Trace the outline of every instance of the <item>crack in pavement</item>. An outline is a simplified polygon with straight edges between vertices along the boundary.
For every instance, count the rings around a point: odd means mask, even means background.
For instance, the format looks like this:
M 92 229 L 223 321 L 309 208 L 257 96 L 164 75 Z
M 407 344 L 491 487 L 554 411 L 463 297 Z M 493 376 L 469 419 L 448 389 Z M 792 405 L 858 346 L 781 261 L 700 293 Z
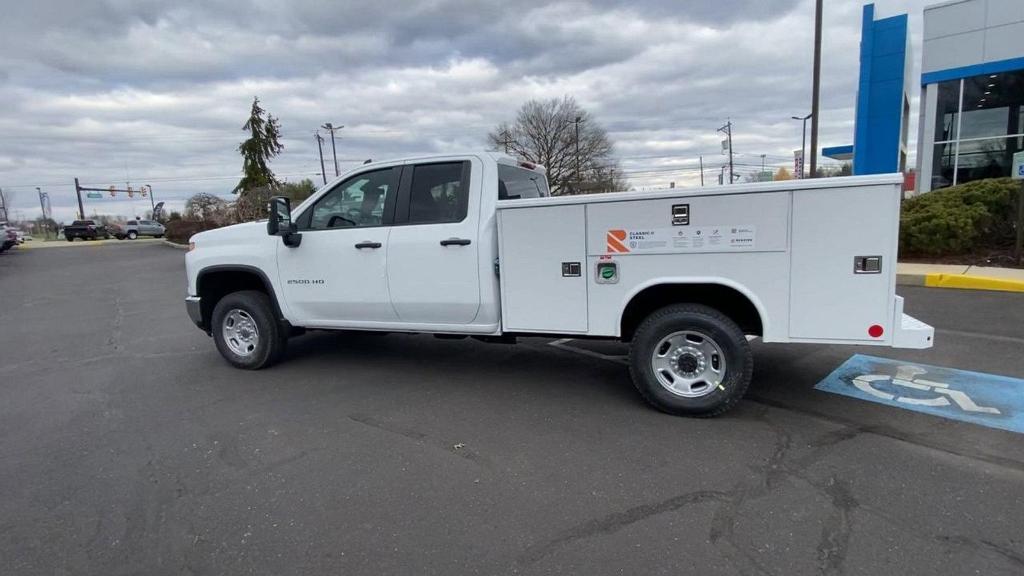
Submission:
M 720 501 L 728 496 L 727 492 L 708 490 L 702 490 L 683 494 L 652 504 L 644 504 L 625 510 L 587 521 L 542 544 L 529 547 L 519 558 L 520 564 L 532 564 L 562 547 L 577 541 L 596 536 L 612 534 L 633 524 L 663 513 L 675 511 L 688 506 L 708 501 Z

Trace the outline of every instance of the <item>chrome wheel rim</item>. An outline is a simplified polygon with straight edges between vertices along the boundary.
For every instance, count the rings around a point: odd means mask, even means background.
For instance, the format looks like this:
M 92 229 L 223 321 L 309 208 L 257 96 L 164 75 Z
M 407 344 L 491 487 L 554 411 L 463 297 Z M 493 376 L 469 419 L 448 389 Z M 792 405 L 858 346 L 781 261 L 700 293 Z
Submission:
M 233 353 L 244 357 L 252 355 L 258 347 L 259 341 L 259 335 L 256 322 L 248 312 L 240 309 L 232 309 L 225 316 L 222 327 L 222 335 L 225 342 Z
M 682 397 L 695 398 L 708 395 L 721 386 L 726 374 L 726 360 L 721 348 L 714 339 L 700 332 L 691 330 L 672 333 L 660 340 L 652 352 L 651 365 L 655 376 L 661 386 L 671 393 Z

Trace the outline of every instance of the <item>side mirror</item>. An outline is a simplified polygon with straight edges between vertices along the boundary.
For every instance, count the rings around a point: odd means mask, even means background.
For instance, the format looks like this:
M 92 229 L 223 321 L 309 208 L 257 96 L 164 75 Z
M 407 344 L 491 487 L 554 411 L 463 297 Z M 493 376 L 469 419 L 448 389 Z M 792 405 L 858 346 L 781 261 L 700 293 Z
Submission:
M 277 236 L 281 236 L 285 245 L 291 247 L 297 247 L 301 242 L 301 234 L 297 233 L 295 225 L 291 222 L 290 203 L 288 198 L 281 196 L 275 196 L 270 199 L 269 204 L 269 215 L 267 225 L 267 231 L 268 235 Z

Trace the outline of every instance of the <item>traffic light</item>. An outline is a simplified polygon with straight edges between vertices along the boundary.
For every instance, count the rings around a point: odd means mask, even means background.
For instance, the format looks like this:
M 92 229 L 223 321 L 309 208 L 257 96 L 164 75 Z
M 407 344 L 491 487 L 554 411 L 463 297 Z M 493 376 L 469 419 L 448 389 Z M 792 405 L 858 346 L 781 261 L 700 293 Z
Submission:
M 127 194 L 129 198 L 133 198 L 133 190 L 129 185 L 127 188 Z
M 111 197 L 115 197 L 116 195 L 116 190 L 114 186 L 113 185 L 109 187 L 109 193 Z

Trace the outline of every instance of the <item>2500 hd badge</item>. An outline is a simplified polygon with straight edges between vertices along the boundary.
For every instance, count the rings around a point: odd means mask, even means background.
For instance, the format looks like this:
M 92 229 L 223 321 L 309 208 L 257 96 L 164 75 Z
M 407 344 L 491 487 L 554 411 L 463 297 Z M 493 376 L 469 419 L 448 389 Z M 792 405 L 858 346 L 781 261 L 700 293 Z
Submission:
M 288 279 L 287 282 L 288 285 L 318 285 L 325 284 L 325 279 Z

